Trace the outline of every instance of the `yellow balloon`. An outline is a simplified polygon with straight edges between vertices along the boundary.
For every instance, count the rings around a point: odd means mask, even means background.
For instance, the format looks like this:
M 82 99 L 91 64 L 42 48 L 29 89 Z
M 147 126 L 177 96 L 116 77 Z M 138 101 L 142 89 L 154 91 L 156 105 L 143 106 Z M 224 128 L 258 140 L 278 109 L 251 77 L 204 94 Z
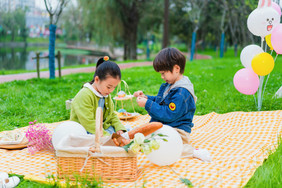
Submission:
M 273 50 L 273 47 L 271 43 L 271 34 L 270 34 L 266 36 L 265 35 L 265 39 L 267 44 L 270 48 L 270 50 Z
M 258 54 L 252 59 L 252 61 L 251 65 L 253 70 L 256 74 L 260 76 L 264 76 L 268 74 L 273 70 L 274 66 L 274 61 L 273 57 L 269 54 L 265 52 Z

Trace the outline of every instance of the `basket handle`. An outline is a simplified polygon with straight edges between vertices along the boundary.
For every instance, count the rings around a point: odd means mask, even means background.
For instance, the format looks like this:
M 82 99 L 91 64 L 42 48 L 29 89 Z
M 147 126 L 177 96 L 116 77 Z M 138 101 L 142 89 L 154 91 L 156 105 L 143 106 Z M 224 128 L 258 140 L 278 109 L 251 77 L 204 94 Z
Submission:
M 100 139 L 103 134 L 103 111 L 102 107 L 98 107 L 96 111 L 96 123 L 95 138 L 95 147 L 97 152 L 100 152 Z

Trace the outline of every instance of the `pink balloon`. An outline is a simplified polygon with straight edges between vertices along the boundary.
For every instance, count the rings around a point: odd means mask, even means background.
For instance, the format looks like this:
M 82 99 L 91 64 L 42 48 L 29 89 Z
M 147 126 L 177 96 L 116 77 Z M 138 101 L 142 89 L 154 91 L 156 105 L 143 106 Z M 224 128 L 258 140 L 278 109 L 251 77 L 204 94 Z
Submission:
M 273 47 L 273 48 L 276 52 L 278 54 L 282 54 L 282 24 L 277 25 L 274 29 L 273 29 L 271 37 L 271 43 Z
M 281 8 L 277 3 L 273 2 L 272 2 L 272 6 L 278 13 L 280 17 L 281 15 Z
M 257 74 L 251 69 L 247 68 L 243 68 L 236 72 L 235 76 L 234 74 L 233 82 L 235 87 L 239 92 L 247 95 L 251 95 L 255 94 L 258 89 L 259 85 L 259 78 Z

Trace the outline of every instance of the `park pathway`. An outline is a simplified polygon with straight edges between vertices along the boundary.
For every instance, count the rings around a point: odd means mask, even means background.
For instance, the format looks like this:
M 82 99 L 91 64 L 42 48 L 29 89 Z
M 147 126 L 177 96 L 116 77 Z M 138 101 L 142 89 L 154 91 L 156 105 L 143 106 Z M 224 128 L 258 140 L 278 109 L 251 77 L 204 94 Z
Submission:
M 25 80 L 33 78 L 37 78 L 37 73 L 35 72 L 31 72 L 33 73 L 12 74 L 6 75 L 0 75 L 0 83 L 8 82 L 16 80 Z M 61 71 L 62 76 L 65 75 L 76 73 L 93 72 L 93 74 L 95 70 L 95 66 L 91 67 L 76 68 L 62 69 L 62 73 Z M 124 69 L 133 67 L 148 66 L 152 65 L 152 62 L 136 62 L 134 63 L 128 63 L 118 64 L 121 69 Z M 40 74 L 40 78 L 49 78 L 49 71 L 41 71 Z M 56 71 L 56 77 L 58 77 L 58 71 Z

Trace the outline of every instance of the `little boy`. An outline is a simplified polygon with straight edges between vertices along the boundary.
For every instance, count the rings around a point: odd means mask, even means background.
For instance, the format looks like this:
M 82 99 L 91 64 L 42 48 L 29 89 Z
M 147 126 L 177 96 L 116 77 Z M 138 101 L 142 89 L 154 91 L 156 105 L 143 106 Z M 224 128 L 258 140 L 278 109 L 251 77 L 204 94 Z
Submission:
M 154 69 L 161 74 L 161 78 L 166 82 L 161 85 L 157 96 L 144 95 L 143 91 L 138 91 L 133 94 L 137 99 L 138 106 L 144 107 L 151 117 L 150 122 L 160 122 L 175 128 L 182 138 L 183 144 L 183 148 L 182 157 L 195 157 L 207 162 L 211 162 L 211 158 L 209 152 L 205 149 L 194 149 L 189 142 L 191 130 L 194 124 L 192 122 L 196 107 L 195 105 L 197 98 L 194 93 L 193 85 L 187 76 L 183 76 L 186 60 L 185 56 L 180 51 L 175 48 L 165 48 L 159 52 L 153 62 Z

